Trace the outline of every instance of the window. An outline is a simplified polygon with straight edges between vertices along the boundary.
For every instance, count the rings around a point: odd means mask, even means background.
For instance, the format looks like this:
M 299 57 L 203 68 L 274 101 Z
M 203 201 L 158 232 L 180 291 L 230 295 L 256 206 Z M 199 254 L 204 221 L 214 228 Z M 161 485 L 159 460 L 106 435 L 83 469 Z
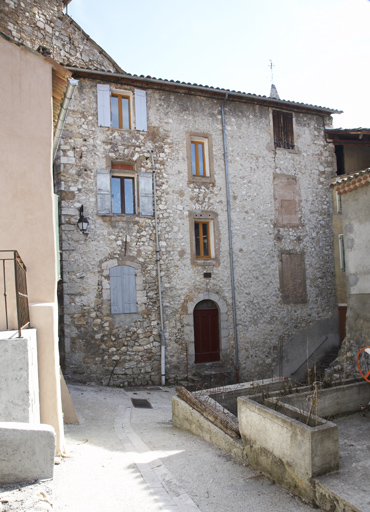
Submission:
M 98 126 L 112 127 L 118 129 L 133 129 L 135 125 L 136 130 L 147 131 L 147 120 L 146 91 L 135 89 L 134 93 L 128 90 L 111 89 L 110 84 L 97 84 L 97 90 L 98 112 Z
M 190 239 L 191 261 L 194 265 L 219 265 L 220 235 L 218 221 L 218 217 L 215 212 L 205 211 L 189 213 L 190 231 Z
M 127 96 L 119 94 L 112 94 L 111 97 L 111 124 L 113 128 L 131 129 L 131 123 L 130 100 L 130 96 Z
M 339 248 L 339 252 L 340 268 L 344 273 L 345 269 L 345 254 L 344 239 L 343 234 L 339 234 L 341 235 L 338 235 Z
M 294 149 L 293 121 L 293 114 L 288 112 L 277 111 L 273 111 L 273 123 L 274 141 L 275 147 L 283 148 L 288 149 Z
M 337 192 L 336 193 L 336 197 L 337 213 L 342 213 L 342 195 Z
M 191 149 L 192 171 L 192 176 L 205 176 L 206 167 L 205 162 L 204 142 L 200 141 L 191 141 Z
M 112 170 L 103 169 L 97 170 L 97 209 L 98 215 L 139 215 L 145 217 L 149 217 L 153 216 L 153 182 L 151 173 L 136 173 L 133 165 L 129 165 L 117 163 L 112 163 Z
M 208 134 L 195 134 L 187 133 L 186 136 L 187 152 L 188 174 L 188 178 L 189 182 L 214 183 L 213 162 L 212 137 Z
M 280 286 L 283 303 L 303 303 L 307 302 L 306 283 L 305 263 L 304 254 L 301 254 L 285 252 L 281 253 L 280 268 Z
M 195 246 L 196 258 L 211 258 L 210 241 L 210 222 L 203 222 L 195 221 L 194 227 L 195 235 Z
M 112 175 L 112 193 L 113 213 L 120 214 L 134 214 L 135 212 L 134 180 L 134 178 Z
M 136 273 L 135 268 L 127 265 L 122 265 L 113 267 L 109 270 L 110 282 L 111 308 L 111 314 L 132 313 L 137 313 L 136 282 Z

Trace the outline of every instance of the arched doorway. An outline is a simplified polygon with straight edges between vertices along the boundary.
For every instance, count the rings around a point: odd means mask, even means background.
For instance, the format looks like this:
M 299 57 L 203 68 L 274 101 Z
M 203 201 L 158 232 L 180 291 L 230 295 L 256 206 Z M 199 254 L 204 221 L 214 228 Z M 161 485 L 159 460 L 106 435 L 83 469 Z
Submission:
M 220 359 L 219 334 L 219 328 L 218 309 L 216 304 L 210 300 L 203 300 L 196 305 L 194 309 L 194 329 L 195 351 L 195 363 L 201 363 L 219 361 Z

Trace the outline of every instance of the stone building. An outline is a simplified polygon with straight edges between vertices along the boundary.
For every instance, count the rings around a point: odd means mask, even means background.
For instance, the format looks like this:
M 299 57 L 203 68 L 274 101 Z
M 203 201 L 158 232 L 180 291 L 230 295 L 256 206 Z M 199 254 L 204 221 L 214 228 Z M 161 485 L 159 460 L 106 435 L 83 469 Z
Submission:
M 53 8 L 49 17 L 55 36 L 50 43 L 51 54 L 65 65 L 79 82 L 70 105 L 55 166 L 55 185 L 60 198 L 60 220 L 63 279 L 61 284 L 63 337 L 61 341 L 67 375 L 76 380 L 126 386 L 181 381 L 223 382 L 281 375 L 299 378 L 306 370 L 306 358 L 319 347 L 338 344 L 338 320 L 331 231 L 332 198 L 328 187 L 336 169 L 334 149 L 325 139 L 325 126 L 331 126 L 332 109 L 280 100 L 275 93 L 269 97 L 132 75 L 123 72 L 68 16 L 61 13 L 62 2 L 53 2 L 60 7 L 56 19 Z M 90 225 L 85 235 L 76 228 L 81 205 Z M 19 6 L 15 0 L 6 3 Z
M 331 344 L 337 343 L 338 331 L 332 250 L 330 180 L 335 173 L 334 150 L 325 141 L 324 125 L 330 123 L 331 110 L 269 98 L 167 81 L 74 68 L 79 85 L 66 122 L 57 177 L 61 194 L 65 352 L 68 372 L 76 378 L 121 385 L 159 383 L 161 345 L 156 235 L 152 196 L 156 195 L 162 298 L 166 347 L 166 376 L 169 381 L 211 377 L 235 379 L 234 366 L 243 380 L 279 373 L 290 375 L 306 362 L 307 357 L 324 339 Z M 82 236 L 77 230 L 78 208 L 82 204 L 90 222 L 89 235 Z M 232 229 L 232 263 L 229 235 Z M 157 185 L 153 189 L 153 169 Z

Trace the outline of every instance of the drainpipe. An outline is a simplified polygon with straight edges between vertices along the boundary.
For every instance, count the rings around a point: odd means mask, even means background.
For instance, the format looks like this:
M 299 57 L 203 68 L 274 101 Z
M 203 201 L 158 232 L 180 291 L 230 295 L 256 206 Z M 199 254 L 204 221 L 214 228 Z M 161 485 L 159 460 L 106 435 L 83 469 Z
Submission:
M 74 91 L 78 83 L 78 80 L 69 77 L 68 82 L 69 82 L 66 91 L 61 109 L 58 118 L 56 126 L 55 131 L 53 142 L 53 161 L 54 161 L 59 144 L 65 121 L 67 114 L 70 102 L 73 96 Z
M 229 237 L 229 250 L 230 260 L 231 282 L 232 293 L 233 311 L 233 322 L 235 345 L 235 364 L 236 380 L 239 384 L 239 358 L 238 335 L 237 323 L 236 306 L 235 281 L 234 274 L 233 246 L 232 233 L 231 213 L 230 198 L 229 176 L 228 169 L 228 160 L 226 136 L 224 105 L 228 98 L 228 94 L 227 92 L 222 104 L 222 125 L 224 149 L 225 173 L 227 200 L 228 227 Z
M 156 243 L 156 259 L 157 263 L 158 283 L 159 294 L 160 316 L 160 323 L 159 330 L 161 337 L 161 384 L 163 387 L 166 383 L 166 372 L 165 374 L 166 366 L 165 367 L 166 359 L 166 343 L 164 325 L 163 313 L 162 290 L 161 282 L 160 261 L 160 250 L 158 232 L 157 206 L 156 195 L 156 167 L 154 157 L 154 152 L 155 151 L 151 150 L 152 155 L 153 177 L 153 184 L 154 206 L 155 225 Z

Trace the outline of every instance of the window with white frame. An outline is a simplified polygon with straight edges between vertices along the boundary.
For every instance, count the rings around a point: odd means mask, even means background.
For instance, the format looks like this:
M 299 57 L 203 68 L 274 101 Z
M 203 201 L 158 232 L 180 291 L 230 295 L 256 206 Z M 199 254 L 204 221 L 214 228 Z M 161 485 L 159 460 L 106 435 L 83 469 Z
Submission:
M 134 93 L 129 90 L 124 90 L 112 88 L 109 84 L 97 84 L 97 91 L 98 113 L 98 126 L 113 127 L 111 128 L 130 130 L 134 129 L 142 131 L 147 131 L 147 118 L 146 91 L 135 89 Z
M 339 250 L 339 254 L 340 268 L 344 273 L 345 269 L 345 255 L 344 238 L 343 234 L 342 234 L 338 235 Z
M 337 192 L 336 193 L 336 201 L 337 209 L 337 213 L 342 213 L 342 195 Z

